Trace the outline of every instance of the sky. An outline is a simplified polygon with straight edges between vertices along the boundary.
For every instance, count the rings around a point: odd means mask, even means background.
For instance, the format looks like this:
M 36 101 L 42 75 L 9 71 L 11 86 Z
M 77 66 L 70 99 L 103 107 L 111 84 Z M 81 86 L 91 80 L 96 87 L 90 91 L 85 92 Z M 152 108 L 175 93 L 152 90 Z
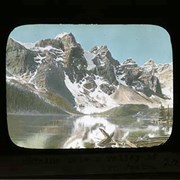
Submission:
M 54 25 L 42 24 L 37 25 L 25 25 L 17 27 L 11 32 L 9 36 L 18 41 L 25 42 L 35 42 L 40 40 L 49 38 L 53 38 L 59 34 L 64 32 L 71 33 L 75 36 L 76 41 L 79 42 L 84 50 L 89 51 L 95 46 L 107 45 L 107 46 L 111 53 L 113 58 L 120 61 L 120 63 L 129 58 L 131 58 L 135 61 L 140 65 L 143 65 L 147 60 L 152 59 L 157 63 L 168 63 L 172 62 L 172 49 L 171 40 L 168 32 L 163 28 L 159 26 L 153 25 L 97 25 L 93 24 L 89 25 L 82 24 L 78 25 L 68 24 L 58 24 Z

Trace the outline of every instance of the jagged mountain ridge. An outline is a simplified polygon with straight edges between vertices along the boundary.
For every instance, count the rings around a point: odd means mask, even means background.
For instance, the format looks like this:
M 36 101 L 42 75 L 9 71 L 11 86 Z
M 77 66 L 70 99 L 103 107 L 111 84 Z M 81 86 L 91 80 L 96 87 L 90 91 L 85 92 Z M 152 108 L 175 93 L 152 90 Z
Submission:
M 10 83 L 13 78 L 22 83 L 27 85 L 31 84 L 34 88 L 35 91 L 42 91 L 46 93 L 50 91 L 63 98 L 75 107 L 79 111 L 85 113 L 90 113 L 104 111 L 119 105 L 122 104 L 135 103 L 151 105 L 150 104 L 156 105 L 161 103 L 161 98 L 163 101 L 168 97 L 163 94 L 159 78 L 161 78 L 164 71 L 162 65 L 161 69 L 161 73 L 158 74 L 158 68 L 156 68 L 156 73 L 145 65 L 144 67 L 138 66 L 132 59 L 128 59 L 121 64 L 121 63 L 113 58 L 107 46 L 94 47 L 90 52 L 84 51 L 80 44 L 76 42 L 75 37 L 70 33 L 65 33 L 57 36 L 53 39 L 47 39 L 37 42 L 34 46 L 30 48 L 10 38 L 8 39 L 7 48 L 6 68 L 8 83 Z M 138 101 L 133 101 L 134 97 L 133 96 L 135 93 L 138 97 Z M 149 98 L 154 97 L 159 97 L 157 102 Z M 122 98 L 127 94 L 131 98 Z M 113 97 L 117 97 L 117 93 L 119 98 L 115 101 Z M 118 91 L 124 91 L 122 93 Z M 123 99 L 123 103 L 120 102 Z

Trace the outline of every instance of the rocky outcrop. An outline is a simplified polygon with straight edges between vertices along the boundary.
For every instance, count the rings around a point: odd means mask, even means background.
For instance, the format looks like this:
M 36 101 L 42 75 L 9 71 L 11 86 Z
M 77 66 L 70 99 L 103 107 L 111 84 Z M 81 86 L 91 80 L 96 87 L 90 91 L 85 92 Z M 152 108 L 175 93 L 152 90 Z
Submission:
M 155 95 L 159 95 L 157 96 L 163 97 L 163 96 L 160 83 L 158 78 L 156 76 L 149 74 L 143 74 L 138 78 L 141 83 L 142 83 L 143 87 L 141 91 L 148 96 L 150 96 L 154 94 Z
M 81 46 L 77 45 L 72 47 L 67 51 L 66 50 L 65 55 L 66 53 L 64 61 L 65 66 L 65 70 L 71 81 L 72 82 L 78 82 L 83 79 L 83 78 L 86 74 L 87 63 L 83 55 L 83 48 L 82 50 Z
M 110 63 L 113 65 L 118 65 L 119 63 L 118 61 L 113 58 L 109 50 L 106 45 L 104 46 L 99 46 L 101 47 L 96 46 L 92 48 L 91 53 L 98 55 L 99 55 L 99 58 L 100 56 L 102 62 L 107 63 L 109 62 Z
M 101 84 L 100 87 L 101 90 L 107 94 L 110 95 L 115 92 L 116 89 L 115 86 L 108 84 Z
M 116 74 L 122 76 L 121 81 L 124 81 L 125 84 L 135 90 L 143 93 L 149 97 L 152 95 L 156 95 L 162 97 L 164 97 L 163 96 L 160 83 L 158 78 L 155 74 L 156 71 L 154 61 L 150 60 L 146 63 L 145 63 L 144 67 L 141 67 L 136 64 L 136 62 L 131 59 L 127 59 L 127 60 L 123 62 L 123 63 L 116 67 Z
M 35 46 L 36 47 L 42 47 L 51 46 L 55 48 L 64 50 L 64 46 L 61 40 L 62 39 L 44 39 L 46 40 L 42 40 L 36 43 Z
M 157 69 L 156 75 L 158 78 L 161 85 L 162 92 L 165 96 L 167 98 L 171 100 L 172 103 L 173 97 L 173 65 L 171 64 L 163 64 L 165 65 L 161 64 L 163 65 L 159 65 Z
M 150 59 L 145 63 L 144 63 L 143 67 L 146 72 L 153 74 L 157 71 L 157 66 L 153 60 L 151 59 Z
M 62 36 L 58 36 L 54 39 L 47 39 L 39 41 L 35 46 L 36 48 L 41 47 L 45 47 L 49 46 L 57 49 L 52 49 L 48 51 L 45 51 L 46 55 L 46 57 L 44 60 L 45 62 L 45 60 L 49 62 L 51 59 L 52 61 L 56 58 L 58 58 L 57 53 L 58 52 L 52 52 L 54 51 L 61 50 L 61 55 L 60 53 L 59 59 L 62 61 L 61 64 L 63 63 L 63 69 L 69 77 L 72 83 L 73 82 L 79 82 L 86 74 L 87 63 L 84 57 L 84 52 L 80 44 L 76 42 L 75 38 L 72 33 L 67 33 Z M 41 56 L 43 57 L 44 55 L 41 51 Z M 49 58 L 47 56 L 48 54 Z M 63 57 L 62 55 L 63 53 Z
M 71 81 L 72 82 L 78 82 L 83 79 L 83 78 L 86 74 L 87 63 L 85 58 L 84 56 L 84 52 L 80 44 L 76 42 L 75 37 L 71 34 L 73 33 L 70 33 L 65 35 L 61 38 L 60 38 L 64 48 L 64 61 L 63 59 L 65 70 Z
M 108 83 L 116 85 L 118 84 L 118 80 L 117 82 L 114 70 L 114 67 L 120 63 L 112 57 L 110 52 L 107 47 L 108 46 L 103 46 L 99 47 L 95 46 L 91 51 L 91 53 L 95 54 L 96 56 L 93 60 L 93 61 L 96 66 L 96 68 L 94 68 L 93 73 L 100 76 L 104 78 Z
M 92 79 L 90 76 L 86 78 L 85 77 L 86 83 L 83 84 L 83 87 L 86 89 L 90 90 L 92 93 L 97 87 L 97 86 L 94 80 L 93 81 L 93 77 Z
M 36 69 L 38 64 L 34 61 L 34 57 L 38 54 L 35 52 L 25 48 L 24 46 L 10 38 L 9 38 L 7 42 L 6 53 L 6 68 L 8 72 L 13 74 L 16 75 L 21 75 L 25 73 L 34 73 Z

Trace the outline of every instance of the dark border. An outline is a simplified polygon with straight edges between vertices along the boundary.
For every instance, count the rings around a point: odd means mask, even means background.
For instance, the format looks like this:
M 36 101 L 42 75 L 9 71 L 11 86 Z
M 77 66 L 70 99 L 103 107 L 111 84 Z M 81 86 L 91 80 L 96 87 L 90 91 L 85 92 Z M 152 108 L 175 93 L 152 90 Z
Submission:
M 178 144 L 179 134 L 178 102 L 179 98 L 178 75 L 177 40 L 177 17 L 174 8 L 177 4 L 173 4 L 166 0 L 153 1 L 147 0 L 146 2 L 139 0 L 122 0 L 118 2 L 114 0 L 110 2 L 98 1 L 93 0 L 86 2 L 82 0 L 74 1 L 41 0 L 41 1 L 30 0 L 25 2 L 21 1 L 17 3 L 15 2 L 10 2 L 4 5 L 4 9 L 7 13 L 3 14 L 2 18 L 0 46 L 1 48 L 1 87 L 2 96 L 0 106 L 1 111 L 0 134 L 1 139 L 0 148 L 0 177 L 4 178 L 9 177 L 30 177 L 51 178 L 63 177 L 77 178 L 82 177 L 99 178 L 104 176 L 107 177 L 113 176 L 122 178 L 132 178 L 135 176 L 142 178 L 149 177 L 157 178 L 164 177 L 173 178 L 179 176 L 180 168 L 180 149 Z M 159 25 L 167 30 L 171 37 L 173 49 L 174 81 L 174 116 L 173 131 L 171 136 L 167 142 L 161 146 L 149 148 L 131 149 L 116 149 L 60 150 L 50 149 L 52 150 L 39 150 L 19 148 L 12 143 L 8 135 L 6 116 L 6 95 L 5 70 L 6 44 L 9 33 L 16 27 L 20 25 L 31 24 L 54 24 L 58 23 L 77 24 L 148 24 Z M 13 9 L 8 9 L 10 4 Z

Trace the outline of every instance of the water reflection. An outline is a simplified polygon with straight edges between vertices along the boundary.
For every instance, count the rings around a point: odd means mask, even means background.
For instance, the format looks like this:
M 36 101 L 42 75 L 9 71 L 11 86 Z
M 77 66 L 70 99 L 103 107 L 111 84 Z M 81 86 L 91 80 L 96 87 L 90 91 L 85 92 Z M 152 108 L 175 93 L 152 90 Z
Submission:
M 117 147 L 136 147 L 139 142 L 154 140 L 156 140 L 156 145 L 166 141 L 171 133 L 172 127 L 164 125 L 152 125 L 151 122 L 146 120 L 142 121 L 137 121 L 125 124 L 126 123 L 122 124 L 120 120 L 118 124 L 109 123 L 112 120 L 108 120 L 104 117 L 84 116 L 77 119 L 74 123 L 73 130 L 71 135 L 69 139 L 64 144 L 63 148 L 92 148 Z M 139 147 L 146 146 L 146 142 L 144 145 L 139 145 Z
M 99 147 L 98 144 L 98 142 L 104 138 L 104 136 L 100 130 L 100 128 L 104 129 L 108 134 L 112 134 L 116 129 L 118 126 L 114 124 L 111 123 L 104 118 L 100 117 L 86 116 L 85 116 L 78 118 L 74 123 L 74 125 L 73 130 L 71 136 L 65 143 L 63 147 L 64 148 L 78 148 L 95 147 Z
M 60 115 L 56 116 L 50 115 L 11 115 L 6 116 L 8 117 L 8 127 L 10 136 L 13 142 L 17 145 L 21 147 L 30 148 L 38 148 L 42 149 L 45 148 L 49 149 L 54 148 L 93 148 L 116 147 L 131 147 L 134 143 L 140 147 L 158 145 L 166 141 L 170 135 L 172 130 L 171 126 L 166 124 L 160 125 L 156 124 L 152 124 L 150 120 L 144 120 L 136 118 L 131 120 L 127 119 L 128 120 L 122 122 L 121 119 L 108 119 L 104 117 L 94 116 L 68 116 Z M 130 142 L 133 144 L 128 144 Z
M 36 148 L 40 149 L 45 148 L 60 148 L 66 140 L 71 134 L 71 132 L 73 125 L 73 118 L 67 117 L 69 116 L 59 115 L 37 115 L 39 116 L 33 115 L 9 115 L 7 116 L 8 120 L 8 127 L 10 136 L 13 142 L 17 145 L 21 147 L 30 148 Z

